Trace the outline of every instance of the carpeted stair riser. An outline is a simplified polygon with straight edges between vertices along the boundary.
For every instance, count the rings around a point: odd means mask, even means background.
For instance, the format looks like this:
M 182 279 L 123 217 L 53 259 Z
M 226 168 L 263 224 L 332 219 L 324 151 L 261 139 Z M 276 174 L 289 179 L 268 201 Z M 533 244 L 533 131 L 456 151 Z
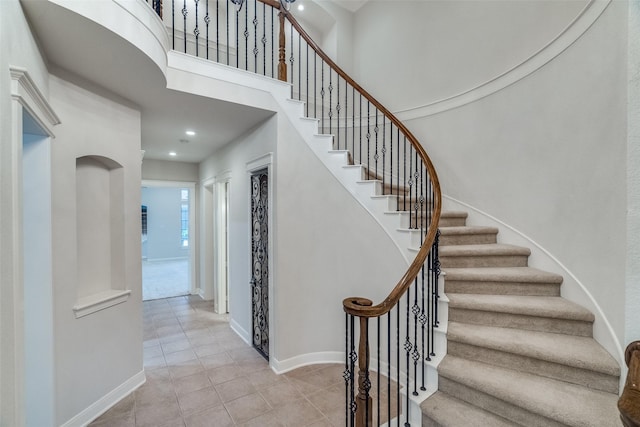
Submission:
M 471 426 L 477 427 L 481 426 L 500 427 L 520 427 L 520 425 L 488 412 L 441 392 L 437 392 L 421 405 L 423 412 L 422 423 L 422 427 L 448 427 Z
M 454 356 L 491 364 L 502 367 L 564 381 L 611 393 L 617 393 L 619 385 L 617 377 L 590 370 L 582 369 L 561 364 L 549 362 L 542 360 L 492 349 L 453 341 L 449 339 L 447 353 Z
M 493 396 L 459 383 L 441 375 L 439 378 L 439 390 L 470 404 L 484 409 L 484 410 L 525 426 L 546 427 L 566 427 L 566 425 L 543 416 L 529 411 L 521 407 L 517 406 Z M 479 423 L 473 427 L 481 427 Z M 482 427 L 490 427 L 490 424 Z
M 439 225 L 440 228 L 451 227 L 465 226 L 466 224 L 467 215 L 465 212 L 443 211 L 440 218 Z
M 522 315 L 511 313 L 505 313 L 457 308 L 450 304 L 449 309 L 449 322 L 455 322 L 477 324 L 490 326 L 520 329 L 583 336 L 592 337 L 592 323 L 578 320 L 550 318 Z
M 521 283 L 513 282 L 470 281 L 454 280 L 450 280 L 446 277 L 445 282 L 445 293 L 479 294 L 494 295 L 518 295 L 541 296 L 560 296 L 560 284 Z

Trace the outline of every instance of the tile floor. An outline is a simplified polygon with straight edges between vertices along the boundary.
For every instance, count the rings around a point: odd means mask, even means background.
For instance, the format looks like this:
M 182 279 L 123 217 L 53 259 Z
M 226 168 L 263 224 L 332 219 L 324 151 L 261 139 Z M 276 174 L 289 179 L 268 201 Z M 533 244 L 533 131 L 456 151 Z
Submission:
M 314 365 L 301 368 L 282 375 L 276 375 L 268 366 L 267 361 L 237 336 L 230 328 L 226 317 L 213 313 L 212 304 L 197 297 L 184 296 L 144 302 L 144 362 L 147 380 L 145 384 L 92 423 L 93 427 L 117 426 L 130 427 L 152 426 L 156 427 L 237 426 L 305 426 L 320 427 L 344 425 L 344 383 L 342 378 L 343 364 Z

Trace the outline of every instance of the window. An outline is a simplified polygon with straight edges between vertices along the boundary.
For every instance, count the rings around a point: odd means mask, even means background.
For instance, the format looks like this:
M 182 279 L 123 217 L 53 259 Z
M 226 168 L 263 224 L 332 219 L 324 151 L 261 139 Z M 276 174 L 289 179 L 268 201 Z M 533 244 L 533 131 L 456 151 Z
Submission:
M 181 205 L 181 237 L 182 247 L 189 247 L 189 206 L 188 202 L 189 196 L 189 189 L 181 189 L 181 198 L 183 203 Z

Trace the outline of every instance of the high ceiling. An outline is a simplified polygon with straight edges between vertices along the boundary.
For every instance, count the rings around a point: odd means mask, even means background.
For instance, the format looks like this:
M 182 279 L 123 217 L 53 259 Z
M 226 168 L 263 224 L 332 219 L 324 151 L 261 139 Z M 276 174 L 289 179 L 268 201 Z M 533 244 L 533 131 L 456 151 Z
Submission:
M 127 41 L 87 19 L 49 2 L 34 0 L 23 2 L 23 6 L 52 72 L 64 78 L 70 78 L 98 94 L 114 98 L 141 111 L 142 145 L 146 159 L 162 159 L 198 163 L 219 148 L 268 118 L 272 112 L 214 99 L 196 96 L 167 89 L 164 76 L 155 64 Z M 193 137 L 184 133 L 191 129 L 196 133 Z M 169 156 L 170 150 L 178 154 L 174 157 Z

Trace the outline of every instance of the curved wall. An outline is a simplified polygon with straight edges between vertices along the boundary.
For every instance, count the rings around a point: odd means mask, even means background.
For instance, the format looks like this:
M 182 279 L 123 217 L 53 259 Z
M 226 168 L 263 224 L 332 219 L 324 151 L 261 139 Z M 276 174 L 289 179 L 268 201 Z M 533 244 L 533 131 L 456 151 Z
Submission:
M 613 335 L 605 346 L 618 357 L 624 335 L 624 328 L 626 212 L 626 3 L 612 2 L 590 28 L 560 55 L 536 71 L 499 91 L 474 102 L 436 114 L 416 117 L 406 123 L 426 147 L 439 173 L 444 192 L 510 225 L 551 253 L 574 277 L 564 274 L 567 293 L 582 285 L 602 311 L 596 326 L 597 338 Z M 376 88 L 373 94 L 396 110 L 426 104 L 439 97 L 448 97 L 501 74 L 548 43 L 573 20 L 584 6 L 585 2 L 394 2 L 399 18 L 385 21 L 388 30 L 375 37 L 378 26 L 370 24 L 385 19 L 386 2 L 370 2 L 356 16 L 356 61 L 359 71 L 356 77 L 367 87 Z M 385 85 L 383 80 L 399 63 L 410 71 Z M 382 57 L 382 67 L 369 65 Z M 420 54 L 416 53 L 418 42 L 425 44 Z M 408 49 L 386 49 L 406 45 Z M 614 333 L 607 332 L 606 320 Z

